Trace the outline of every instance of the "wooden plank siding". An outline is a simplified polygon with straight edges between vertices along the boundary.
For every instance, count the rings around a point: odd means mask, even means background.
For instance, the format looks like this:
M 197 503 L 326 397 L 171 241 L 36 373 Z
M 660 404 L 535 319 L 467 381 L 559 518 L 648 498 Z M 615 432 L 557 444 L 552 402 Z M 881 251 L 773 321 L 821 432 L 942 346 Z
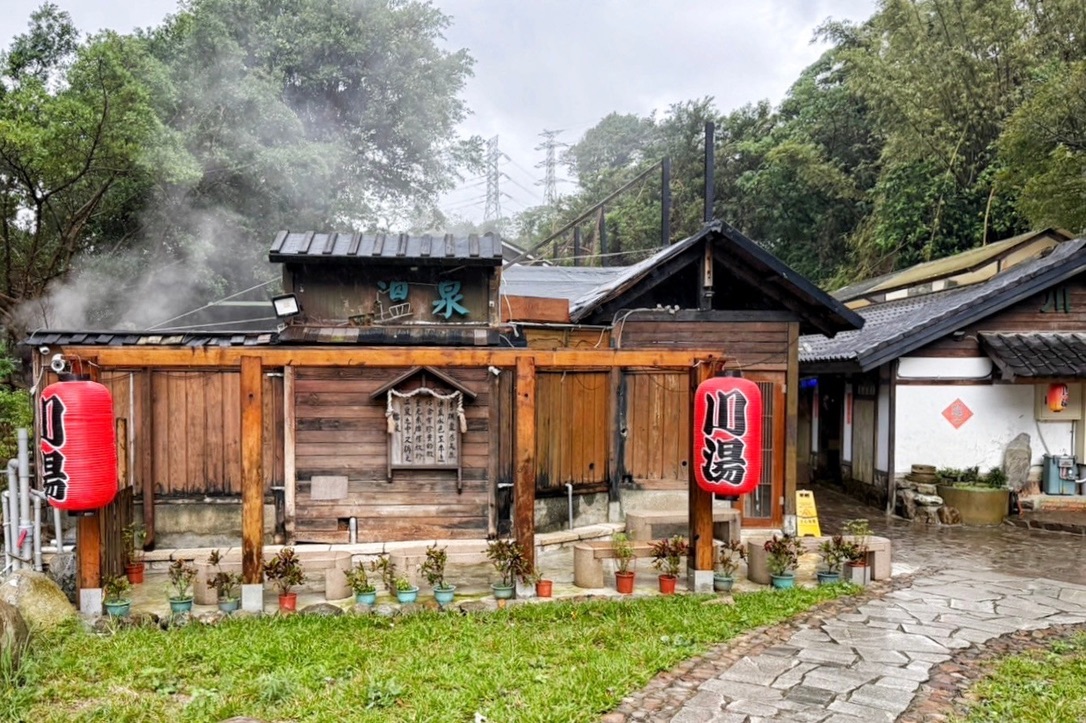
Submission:
M 464 401 L 467 432 L 461 436 L 462 492 L 458 495 L 456 470 L 393 470 L 391 480 L 388 471 L 388 438 L 385 394 L 371 400 L 372 394 L 406 369 L 351 368 L 297 368 L 295 384 L 295 463 L 297 480 L 295 538 L 301 542 L 348 542 L 348 518 L 356 517 L 359 542 L 388 540 L 486 536 L 488 525 L 489 404 L 491 387 L 486 368 L 444 370 L 478 395 L 474 401 Z M 311 478 L 322 474 L 348 477 L 348 497 L 337 500 L 312 500 L 310 492 Z
M 536 490 L 539 496 L 558 491 L 565 493 L 565 484 L 572 484 L 575 489 L 596 488 L 605 491 L 608 481 L 609 439 L 613 416 L 610 409 L 610 372 L 538 372 L 536 383 Z
M 657 349 L 662 348 L 717 349 L 726 354 L 728 368 L 772 370 L 784 371 L 787 366 L 789 351 L 789 323 L 769 321 L 744 322 L 696 321 L 638 321 L 630 319 L 616 334 L 623 349 Z
M 624 470 L 633 480 L 636 487 L 642 489 L 684 490 L 687 486 L 690 451 L 687 444 L 690 432 L 690 382 L 688 372 L 660 372 L 637 370 L 626 373 L 627 434 L 625 447 Z

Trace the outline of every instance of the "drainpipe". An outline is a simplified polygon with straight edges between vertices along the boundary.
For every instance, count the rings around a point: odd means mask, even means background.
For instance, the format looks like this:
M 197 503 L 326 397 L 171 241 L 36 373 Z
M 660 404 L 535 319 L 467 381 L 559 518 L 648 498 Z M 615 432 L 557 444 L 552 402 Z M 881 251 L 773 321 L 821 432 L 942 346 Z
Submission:
M 64 551 L 63 542 L 63 517 L 62 512 L 58 507 L 53 507 L 54 524 L 56 536 L 56 551 L 60 552 Z
M 565 486 L 567 490 L 568 502 L 569 528 L 572 530 L 574 526 L 573 519 L 573 485 L 570 483 L 566 483 Z
M 33 530 L 31 520 L 29 468 L 29 449 L 28 434 L 25 428 L 17 429 L 19 481 L 19 538 L 22 542 L 19 556 L 29 566 L 33 552 L 33 541 L 31 537 Z
M 8 483 L 8 490 L 4 490 L 0 499 L 2 503 L 5 551 L 5 569 L 16 569 L 18 564 L 14 546 L 16 538 L 15 530 L 17 514 L 13 501 L 18 491 L 18 459 L 11 459 L 7 465 Z
M 41 537 L 41 521 L 42 501 L 41 497 L 35 496 L 33 500 L 34 511 L 33 516 L 34 523 L 33 550 L 34 570 L 41 573 L 43 569 L 42 560 Z
M 349 536 L 349 543 L 353 545 L 357 543 L 357 518 L 351 517 L 348 522 Z

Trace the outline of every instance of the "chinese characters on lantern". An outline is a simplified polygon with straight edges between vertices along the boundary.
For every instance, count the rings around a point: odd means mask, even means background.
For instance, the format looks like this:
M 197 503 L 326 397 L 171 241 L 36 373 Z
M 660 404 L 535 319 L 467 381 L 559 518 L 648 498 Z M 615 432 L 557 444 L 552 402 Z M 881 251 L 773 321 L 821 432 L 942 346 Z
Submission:
M 69 477 L 65 470 L 65 456 L 62 450 L 65 443 L 65 433 L 64 420 L 66 409 L 64 402 L 60 397 L 54 396 L 41 401 L 42 420 L 41 432 L 42 466 L 43 489 L 47 497 L 61 502 L 66 501 Z
M 701 488 L 719 494 L 732 496 L 751 492 L 760 481 L 762 456 L 761 429 L 762 404 L 760 390 L 755 382 L 735 377 L 716 377 L 703 382 L 695 393 L 694 471 L 696 481 Z

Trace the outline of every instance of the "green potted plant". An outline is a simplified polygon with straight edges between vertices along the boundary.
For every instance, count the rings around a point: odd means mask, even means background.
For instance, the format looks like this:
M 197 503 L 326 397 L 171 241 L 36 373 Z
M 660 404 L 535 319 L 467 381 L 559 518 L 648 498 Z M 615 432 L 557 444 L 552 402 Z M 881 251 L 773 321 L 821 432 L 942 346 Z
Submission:
M 280 612 L 288 612 L 296 610 L 297 604 L 297 593 L 293 592 L 292 588 L 303 583 L 306 578 L 302 565 L 293 547 L 284 547 L 271 559 L 264 563 L 264 572 L 267 578 L 272 581 L 278 591 L 278 603 Z
M 182 560 L 178 559 L 171 564 L 168 571 L 170 592 L 169 601 L 171 613 L 182 613 L 191 611 L 193 601 L 192 586 L 197 574 L 196 567 Z
M 124 563 L 126 577 L 131 584 L 141 584 L 144 580 L 145 567 L 143 546 L 144 542 L 144 527 L 137 522 L 133 522 L 123 528 L 122 533 L 122 540 L 125 558 Z
M 498 539 L 489 541 L 486 554 L 500 577 L 500 581 L 491 585 L 494 597 L 500 600 L 512 599 L 516 591 L 515 584 L 518 579 L 525 583 L 531 578 L 533 570 L 520 545 L 515 540 L 507 539 Z
M 419 588 L 411 583 L 404 574 L 397 577 L 394 584 L 396 598 L 400 604 L 414 603 L 417 599 Z
M 107 615 L 111 617 L 125 617 L 129 614 L 132 602 L 126 595 L 131 587 L 127 577 L 121 576 L 106 576 L 103 581 L 104 596 L 103 601 Z
M 355 596 L 356 603 L 373 606 L 376 601 L 376 588 L 369 579 L 367 572 L 365 563 L 360 561 L 345 573 L 346 579 Z
M 825 565 L 825 569 L 817 571 L 817 577 L 820 585 L 830 584 L 839 582 L 842 565 L 852 555 L 852 545 L 844 540 L 843 535 L 835 535 L 822 542 L 819 546 L 818 551 Z
M 553 591 L 553 580 L 544 577 L 540 568 L 535 567 L 529 580 L 534 584 L 536 596 L 540 598 L 548 598 L 552 597 Z
M 225 613 L 231 613 L 238 609 L 240 601 L 240 590 L 242 582 L 242 577 L 240 573 L 229 573 L 222 570 L 220 565 L 222 560 L 219 550 L 215 549 L 209 555 L 208 562 L 215 570 L 214 574 L 208 581 L 208 586 L 216 591 L 219 610 Z
M 688 554 L 689 548 L 686 538 L 680 535 L 673 536 L 652 542 L 653 566 L 661 573 L 658 578 L 660 592 L 665 595 L 674 594 L 681 562 L 681 558 Z
M 715 563 L 714 580 L 713 584 L 714 590 L 722 592 L 731 591 L 735 580 L 734 575 L 739 566 L 739 561 L 745 559 L 746 553 L 746 548 L 740 541 L 730 540 L 717 548 L 717 557 Z
M 616 562 L 616 570 L 615 575 L 617 591 L 622 594 L 632 594 L 634 587 L 635 573 L 630 570 L 630 565 L 635 556 L 633 546 L 626 532 L 615 532 L 612 536 L 612 549 Z
M 454 600 L 456 587 L 448 583 L 445 579 L 445 570 L 447 562 L 447 548 L 443 547 L 439 548 L 436 542 L 426 549 L 426 556 L 420 570 L 428 582 L 433 588 L 433 593 L 436 600 L 441 606 L 450 603 Z
M 396 566 L 387 553 L 383 553 L 371 562 L 370 570 L 379 577 L 386 591 L 391 594 L 395 594 L 396 574 Z
M 859 518 L 846 521 L 843 526 L 844 532 L 847 536 L 848 552 L 844 569 L 846 581 L 865 586 L 870 580 L 870 571 L 868 563 L 869 541 L 871 533 L 868 520 L 863 518 Z
M 780 537 L 774 534 L 772 538 L 763 545 L 767 556 L 767 566 L 771 575 L 772 587 L 780 589 L 794 588 L 794 572 L 797 565 L 799 555 L 802 551 L 802 545 L 798 539 L 787 535 Z

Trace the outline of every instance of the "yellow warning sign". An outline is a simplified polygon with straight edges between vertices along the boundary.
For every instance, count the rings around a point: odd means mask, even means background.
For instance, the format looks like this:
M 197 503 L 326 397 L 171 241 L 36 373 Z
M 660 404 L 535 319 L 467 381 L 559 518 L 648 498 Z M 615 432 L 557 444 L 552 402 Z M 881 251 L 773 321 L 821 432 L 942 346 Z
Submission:
M 797 537 L 812 536 L 817 537 L 821 536 L 813 492 L 806 490 L 796 492 L 797 528 Z

